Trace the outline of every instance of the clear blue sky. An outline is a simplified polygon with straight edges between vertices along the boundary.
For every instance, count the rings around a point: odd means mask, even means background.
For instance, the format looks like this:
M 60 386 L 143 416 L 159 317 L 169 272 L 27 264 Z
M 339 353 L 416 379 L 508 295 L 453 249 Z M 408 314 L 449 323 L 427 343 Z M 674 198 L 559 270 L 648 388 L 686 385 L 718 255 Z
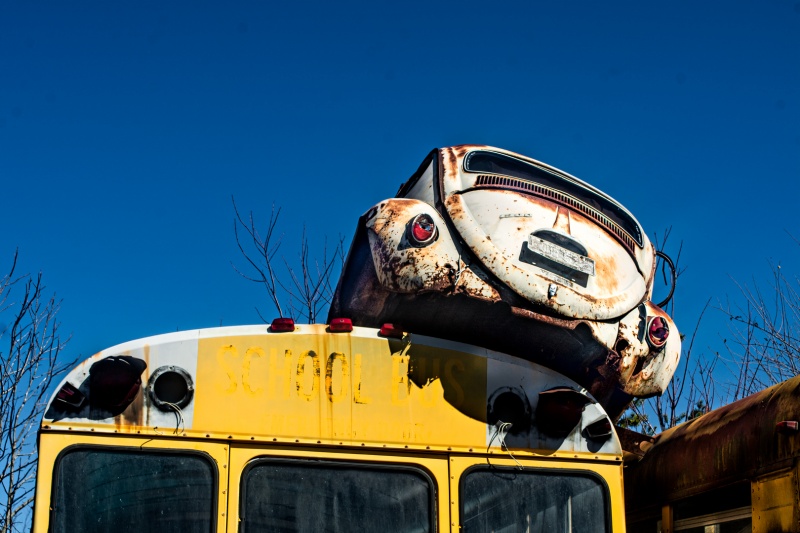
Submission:
M 673 244 L 683 241 L 683 274 L 674 315 L 682 330 L 691 330 L 706 299 L 739 298 L 734 280 L 767 279 L 770 260 L 794 275 L 800 272 L 800 248 L 786 232 L 800 238 L 800 2 L 794 0 L 681 2 L 316 2 L 39 2 L 0 0 L 0 270 L 4 272 L 19 246 L 23 271 L 43 271 L 48 286 L 63 298 L 62 327 L 73 335 L 68 352 L 81 357 L 122 341 L 174 330 L 258 322 L 255 305 L 274 315 L 259 288 L 239 278 L 229 263 L 241 261 L 234 243 L 231 197 L 265 223 L 273 204 L 282 207 L 283 254 L 293 257 L 303 224 L 318 249 L 323 236 L 351 235 L 358 216 L 379 200 L 391 197 L 432 147 L 480 142 L 510 149 L 557 166 L 601 188 L 629 208 L 651 236 L 671 226 Z M 712 349 L 726 333 L 727 321 L 718 313 L 704 323 L 701 344 Z

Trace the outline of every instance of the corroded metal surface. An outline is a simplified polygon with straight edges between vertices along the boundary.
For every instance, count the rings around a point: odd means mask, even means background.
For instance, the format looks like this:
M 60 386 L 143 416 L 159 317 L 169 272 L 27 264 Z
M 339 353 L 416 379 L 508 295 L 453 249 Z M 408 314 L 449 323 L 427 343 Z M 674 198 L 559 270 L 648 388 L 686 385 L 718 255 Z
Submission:
M 380 202 L 362 216 L 330 310 L 330 317 L 345 316 L 364 326 L 379 326 L 385 322 L 399 322 L 410 331 L 475 344 L 532 360 L 566 374 L 593 392 L 613 415 L 619 414 L 632 397 L 646 397 L 663 392 L 680 358 L 680 336 L 672 319 L 650 301 L 656 252 L 632 215 L 610 197 L 578 179 L 539 162 L 503 150 L 480 146 L 460 146 L 434 151 L 394 198 Z M 471 171 L 466 160 L 475 153 L 503 158 L 543 176 L 541 186 L 535 180 L 503 175 L 516 170 Z M 413 239 L 412 222 L 422 214 L 435 225 L 436 236 L 422 243 Z M 649 325 L 658 316 L 669 337 L 654 345 Z
M 556 203 L 553 199 L 499 187 L 476 187 L 477 173 L 464 172 L 464 158 L 468 147 L 443 148 L 441 180 L 446 211 L 459 235 L 478 258 L 483 266 L 529 301 L 549 308 L 561 316 L 599 320 L 612 319 L 625 313 L 645 299 L 654 255 L 652 246 L 645 236 L 643 246 L 631 251 L 596 221 L 585 216 L 580 210 Z M 548 229 L 570 238 L 584 246 L 595 265 L 595 273 L 588 277 L 585 288 L 565 276 L 561 276 L 538 265 L 531 265 L 519 260 L 521 246 L 528 241 L 528 236 L 540 229 Z M 544 167 L 588 188 L 583 182 L 536 161 L 538 167 Z M 559 290 L 552 298 L 548 294 L 549 285 L 556 282 Z M 506 154 L 510 153 L 489 147 L 470 147 Z
M 754 480 L 762 473 L 792 466 L 800 455 L 800 435 L 785 435 L 776 431 L 776 423 L 786 420 L 797 420 L 800 416 L 800 377 L 796 377 L 761 392 L 710 412 L 700 417 L 668 430 L 657 436 L 654 444 L 645 454 L 642 460 L 625 469 L 626 507 L 634 509 L 665 503 L 744 480 Z

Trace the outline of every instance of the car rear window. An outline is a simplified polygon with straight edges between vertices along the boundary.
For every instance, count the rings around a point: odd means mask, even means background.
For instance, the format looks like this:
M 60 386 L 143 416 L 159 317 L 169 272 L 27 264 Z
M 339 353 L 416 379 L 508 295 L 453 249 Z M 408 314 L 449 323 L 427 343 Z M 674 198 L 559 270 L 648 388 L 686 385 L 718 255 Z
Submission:
M 637 245 L 642 246 L 642 232 L 639 225 L 625 209 L 610 198 L 589 189 L 563 175 L 558 174 L 546 169 L 507 155 L 494 152 L 482 151 L 474 151 L 465 156 L 464 167 L 467 172 L 496 174 L 509 176 L 532 183 L 563 192 L 605 215 L 615 222 L 636 241 Z

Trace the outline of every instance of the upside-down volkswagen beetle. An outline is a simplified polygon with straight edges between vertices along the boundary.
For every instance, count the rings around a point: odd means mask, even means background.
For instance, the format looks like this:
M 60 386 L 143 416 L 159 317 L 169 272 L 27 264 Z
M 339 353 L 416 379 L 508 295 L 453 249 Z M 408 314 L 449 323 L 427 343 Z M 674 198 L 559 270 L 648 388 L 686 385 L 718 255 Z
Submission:
M 474 344 L 546 365 L 572 378 L 591 391 L 613 417 L 621 413 L 632 397 L 646 397 L 661 393 L 673 375 L 680 356 L 681 340 L 673 320 L 651 300 L 658 255 L 671 268 L 673 290 L 675 273 L 670 259 L 655 249 L 633 215 L 615 200 L 587 183 L 544 163 L 501 149 L 486 146 L 464 145 L 433 150 L 394 197 L 380 202 L 361 216 L 331 307 L 330 317 L 351 317 L 356 324 L 375 327 L 388 322 L 397 323 L 410 332 Z

